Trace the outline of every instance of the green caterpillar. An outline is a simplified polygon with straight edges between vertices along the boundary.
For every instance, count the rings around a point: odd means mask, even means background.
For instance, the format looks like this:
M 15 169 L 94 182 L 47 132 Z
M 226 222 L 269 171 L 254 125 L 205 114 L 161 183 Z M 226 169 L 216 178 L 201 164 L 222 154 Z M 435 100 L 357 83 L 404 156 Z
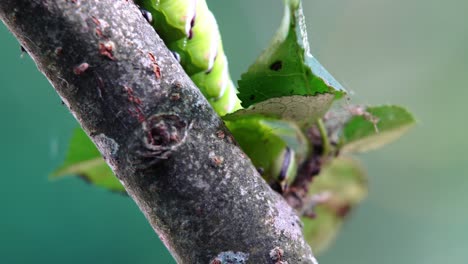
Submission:
M 196 84 L 218 114 L 222 116 L 232 112 L 241 108 L 240 101 L 236 95 L 237 91 L 232 81 L 229 73 L 227 60 L 224 52 L 220 35 L 216 21 L 213 15 L 208 8 L 205 0 L 141 0 L 137 2 L 152 15 L 152 22 L 148 14 L 143 13 L 164 41 L 170 50 L 174 52 L 186 72 Z
M 221 38 L 215 18 L 208 8 L 205 0 L 141 0 L 137 2 L 142 8 L 142 14 L 151 23 L 170 50 L 172 50 L 186 72 L 196 84 L 218 114 L 222 116 L 243 108 L 237 96 L 237 91 L 230 77 L 227 60 L 223 50 Z M 295 177 L 298 166 L 304 158 L 306 151 L 302 146 L 307 145 L 301 131 L 293 124 L 259 115 L 252 117 L 240 117 L 233 120 L 225 120 L 227 125 L 240 145 L 258 169 L 263 178 L 276 190 L 280 192 L 284 191 Z

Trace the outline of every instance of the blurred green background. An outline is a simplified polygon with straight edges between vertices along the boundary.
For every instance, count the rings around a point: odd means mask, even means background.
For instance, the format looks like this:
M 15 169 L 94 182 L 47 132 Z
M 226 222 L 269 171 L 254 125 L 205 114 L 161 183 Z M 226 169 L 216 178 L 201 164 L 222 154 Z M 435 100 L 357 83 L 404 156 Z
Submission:
M 393 103 L 407 106 L 418 117 L 419 125 L 402 139 L 384 149 L 361 156 L 370 176 L 370 196 L 353 214 L 333 247 L 318 259 L 321 264 L 359 264 L 468 263 L 468 233 L 468 201 L 467 112 L 465 97 L 468 93 L 468 2 L 461 0 L 436 1 L 432 0 L 304 0 L 304 6 L 313 53 L 346 88 L 354 93 L 353 102 L 375 104 Z M 47 176 L 63 159 L 69 137 L 76 124 L 48 82 L 38 71 L 28 55 L 22 59 L 18 43 L 2 24 L 0 28 L 0 116 L 2 120 L 0 132 L 0 162 L 2 179 L 0 194 L 0 263 L 175 263 L 132 201 L 126 197 L 93 188 L 75 178 L 49 183 Z M 280 1 L 262 0 L 212 1 L 208 3 L 218 18 L 233 76 L 236 80 L 268 42 L 279 23 L 282 7 Z

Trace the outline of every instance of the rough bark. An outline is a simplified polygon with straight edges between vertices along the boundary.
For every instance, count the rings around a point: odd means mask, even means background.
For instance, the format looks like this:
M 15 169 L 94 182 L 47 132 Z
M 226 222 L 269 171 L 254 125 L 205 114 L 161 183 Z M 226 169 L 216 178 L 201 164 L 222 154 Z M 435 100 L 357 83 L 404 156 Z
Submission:
M 145 21 L 132 1 L 120 0 L 1 0 L 0 5 L 0 18 L 16 36 L 60 95 L 67 106 L 97 146 L 106 160 L 178 263 L 287 263 L 317 263 L 301 232 L 301 223 L 292 208 L 263 181 L 249 161 L 233 140 L 225 126 L 175 60 L 149 24 Z

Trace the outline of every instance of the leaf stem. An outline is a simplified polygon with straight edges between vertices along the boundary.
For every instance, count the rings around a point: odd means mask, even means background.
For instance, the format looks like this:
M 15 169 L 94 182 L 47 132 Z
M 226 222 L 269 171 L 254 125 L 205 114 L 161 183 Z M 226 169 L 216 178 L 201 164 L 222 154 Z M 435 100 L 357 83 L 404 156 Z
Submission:
M 323 151 L 322 155 L 324 156 L 328 156 L 331 150 L 331 147 L 328 135 L 327 130 L 324 123 L 322 118 L 319 118 L 316 123 L 320 133 L 322 140 Z

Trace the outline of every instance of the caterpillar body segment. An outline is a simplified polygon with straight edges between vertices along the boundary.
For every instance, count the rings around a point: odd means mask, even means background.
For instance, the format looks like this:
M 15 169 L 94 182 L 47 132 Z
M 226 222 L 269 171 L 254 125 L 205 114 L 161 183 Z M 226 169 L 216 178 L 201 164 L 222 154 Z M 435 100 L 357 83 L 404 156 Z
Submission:
M 223 48 L 221 38 L 216 21 L 214 16 L 208 8 L 205 0 L 139 0 L 139 4 L 151 13 L 153 17 L 152 24 L 170 50 L 177 54 L 180 62 L 186 72 L 192 79 L 216 111 L 221 116 L 235 111 L 241 108 L 240 101 L 237 96 L 237 90 L 232 81 L 229 73 L 227 60 Z

